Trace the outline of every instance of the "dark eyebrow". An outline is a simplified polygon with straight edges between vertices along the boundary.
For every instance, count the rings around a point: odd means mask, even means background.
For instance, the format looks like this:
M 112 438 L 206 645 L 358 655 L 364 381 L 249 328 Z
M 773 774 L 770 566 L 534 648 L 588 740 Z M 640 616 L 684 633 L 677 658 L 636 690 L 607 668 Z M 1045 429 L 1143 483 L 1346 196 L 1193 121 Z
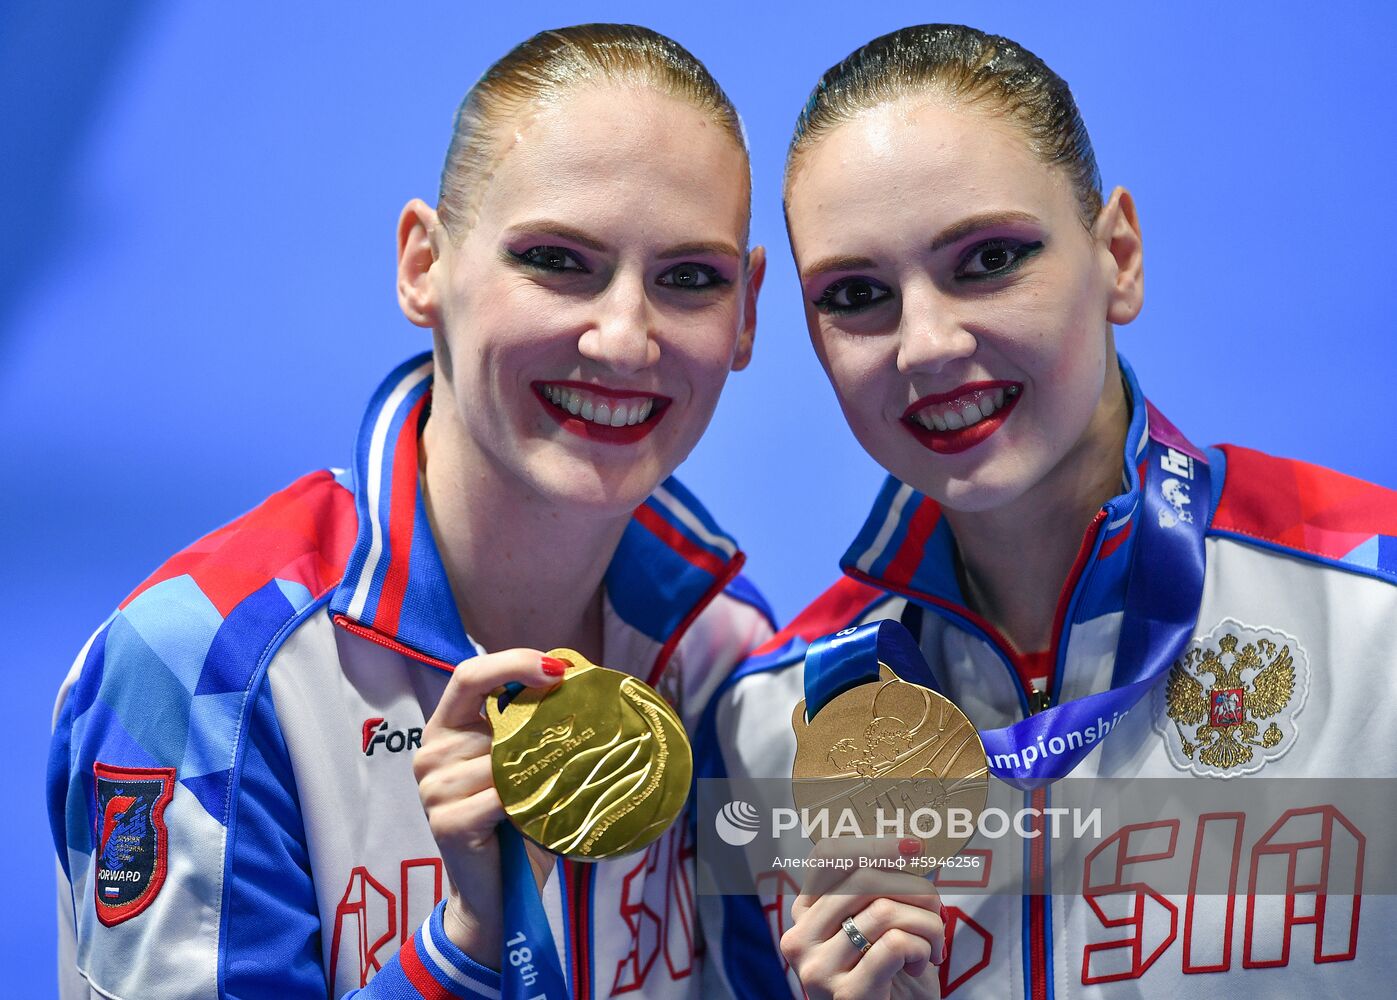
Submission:
M 934 252 L 954 243 L 979 230 L 1012 223 L 1041 225 L 1040 219 L 1030 213 L 1016 210 L 1008 210 L 997 212 L 988 212 L 966 218 L 946 228 L 932 240 L 929 249 Z M 869 257 L 840 255 L 821 259 L 800 273 L 803 281 L 827 272 L 874 269 L 879 265 Z
M 525 233 L 558 236 L 598 252 L 605 252 L 607 248 L 603 243 L 574 228 L 553 220 L 532 220 L 510 227 L 509 232 L 513 234 Z
M 740 258 L 740 253 L 734 245 L 720 241 L 698 241 L 680 245 L 666 250 L 658 254 L 658 259 L 665 260 L 700 255 L 711 255 L 734 258 Z
M 808 268 L 802 270 L 801 277 L 806 280 L 817 275 L 834 271 L 872 269 L 878 265 L 870 258 L 857 256 L 839 255 L 820 259 Z
M 944 230 L 933 239 L 929 249 L 934 252 L 954 243 L 979 230 L 1012 223 L 1023 223 L 1041 225 L 1040 220 L 1031 213 L 1013 210 L 997 212 L 989 212 L 969 217 L 954 224 Z

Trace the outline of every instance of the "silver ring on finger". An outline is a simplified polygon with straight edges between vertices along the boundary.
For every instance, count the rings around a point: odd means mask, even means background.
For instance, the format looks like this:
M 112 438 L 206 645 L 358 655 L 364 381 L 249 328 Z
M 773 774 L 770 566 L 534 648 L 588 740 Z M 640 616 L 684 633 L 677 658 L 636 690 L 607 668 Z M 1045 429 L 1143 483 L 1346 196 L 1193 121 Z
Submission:
M 858 928 L 852 917 L 846 917 L 841 924 L 842 929 L 856 949 L 861 953 L 867 953 L 873 945 Z

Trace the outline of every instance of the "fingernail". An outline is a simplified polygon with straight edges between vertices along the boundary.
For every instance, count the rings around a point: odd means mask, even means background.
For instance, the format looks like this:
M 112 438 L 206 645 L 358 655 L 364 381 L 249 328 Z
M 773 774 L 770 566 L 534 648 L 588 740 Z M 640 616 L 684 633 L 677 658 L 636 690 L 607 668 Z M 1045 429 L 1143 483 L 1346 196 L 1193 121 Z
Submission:
M 911 837 L 901 839 L 899 846 L 900 855 L 909 856 L 919 855 L 922 850 L 922 845 L 921 840 Z
M 543 671 L 549 676 L 558 677 L 563 676 L 568 665 L 567 662 L 561 659 L 545 655 L 541 657 L 541 663 Z

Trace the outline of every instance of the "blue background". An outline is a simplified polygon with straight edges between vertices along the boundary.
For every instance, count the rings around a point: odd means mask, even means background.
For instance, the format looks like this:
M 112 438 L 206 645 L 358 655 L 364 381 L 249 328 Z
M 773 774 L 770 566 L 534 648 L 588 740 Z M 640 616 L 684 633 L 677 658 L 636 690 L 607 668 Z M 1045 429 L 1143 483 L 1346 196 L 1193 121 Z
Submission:
M 1154 401 L 1198 442 L 1231 441 L 1311 460 L 1394 487 L 1393 261 L 1386 246 L 1397 229 L 1391 179 L 1397 129 L 1391 102 L 1393 5 L 1127 4 L 811 3 L 345 4 L 20 2 L 0 6 L 0 489 L 5 557 L 0 586 L 8 699 L 4 868 L 6 940 L 23 940 L 26 960 L 9 963 L 1 993 L 40 997 L 53 991 L 52 851 L 42 810 L 42 777 L 52 699 L 73 655 L 118 599 L 167 555 L 308 469 L 346 462 L 363 403 L 381 375 L 428 340 L 399 315 L 394 296 L 394 220 L 408 197 L 433 197 L 454 105 L 486 64 L 536 29 L 582 20 L 635 20 L 675 36 L 707 63 L 745 115 L 756 181 L 753 236 L 772 251 L 754 364 L 731 381 L 709 434 L 680 474 L 750 553 L 750 570 L 785 619 L 828 582 L 880 479 L 848 433 L 808 345 L 779 209 L 779 172 L 793 119 L 819 72 L 874 35 L 917 20 L 965 21 L 1021 40 L 1070 81 L 1092 132 L 1106 185 L 1127 184 L 1138 200 L 1147 251 L 1147 309 L 1119 338 Z

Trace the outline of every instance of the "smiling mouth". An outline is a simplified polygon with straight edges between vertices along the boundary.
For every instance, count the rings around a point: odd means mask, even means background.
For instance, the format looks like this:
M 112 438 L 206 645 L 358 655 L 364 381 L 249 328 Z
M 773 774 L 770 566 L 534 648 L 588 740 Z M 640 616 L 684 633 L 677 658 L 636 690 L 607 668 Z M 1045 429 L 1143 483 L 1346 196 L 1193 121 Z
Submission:
M 672 400 L 662 395 L 616 390 L 578 382 L 534 382 L 531 387 L 545 410 L 564 430 L 586 439 L 621 444 L 637 441 L 649 434 L 659 423 Z
M 984 441 L 1002 425 L 1022 395 L 1022 384 L 1014 382 L 995 381 L 966 384 L 950 392 L 925 396 L 909 406 L 902 416 L 903 424 L 921 444 L 935 452 L 946 454 L 964 451 Z

